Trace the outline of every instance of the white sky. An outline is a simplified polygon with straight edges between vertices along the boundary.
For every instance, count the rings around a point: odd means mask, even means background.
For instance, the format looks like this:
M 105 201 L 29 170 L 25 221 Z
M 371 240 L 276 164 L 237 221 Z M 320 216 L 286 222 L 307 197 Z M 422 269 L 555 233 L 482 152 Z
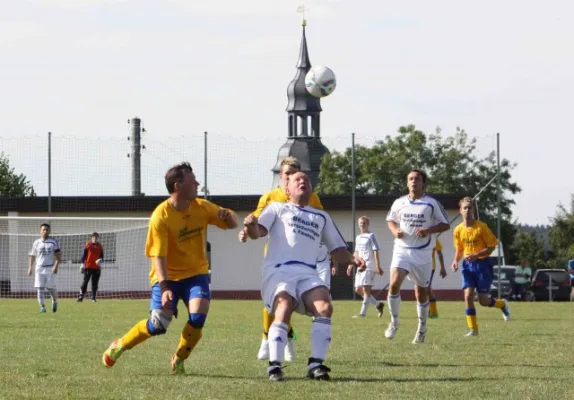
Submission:
M 296 9 L 302 0 L 174 0 L 168 1 L 0 0 L 0 149 L 9 154 L 16 169 L 28 176 L 40 195 L 47 195 L 46 132 L 53 131 L 53 195 L 127 195 L 131 193 L 127 119 L 139 115 L 145 125 L 142 189 L 146 194 L 164 194 L 162 179 L 165 168 L 184 158 L 191 160 L 203 182 L 203 131 L 209 131 L 209 188 L 213 194 L 260 193 L 269 189 L 277 151 L 286 138 L 286 87 L 294 75 L 300 40 L 300 24 Z M 569 115 L 574 89 L 574 7 L 567 1 L 526 2 L 513 0 L 480 2 L 436 1 L 315 0 L 306 2 L 309 23 L 307 32 L 311 63 L 331 66 L 337 75 L 339 85 L 332 96 L 323 100 L 322 139 L 328 148 L 339 151 L 350 145 L 350 132 L 356 132 L 358 143 L 368 144 L 410 122 L 429 133 L 438 125 L 449 135 L 458 125 L 479 139 L 479 151 L 484 154 L 495 149 L 495 132 L 501 132 L 501 155 L 519 164 L 513 175 L 524 191 L 516 197 L 515 216 L 523 223 L 547 223 L 559 203 L 568 203 L 573 189 L 570 156 L 574 144 Z

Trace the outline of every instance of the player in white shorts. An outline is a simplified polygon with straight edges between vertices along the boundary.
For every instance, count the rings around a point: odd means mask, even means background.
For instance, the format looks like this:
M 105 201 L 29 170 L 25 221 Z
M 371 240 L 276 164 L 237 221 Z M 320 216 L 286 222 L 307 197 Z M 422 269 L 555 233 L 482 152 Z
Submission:
M 347 245 L 327 212 L 307 206 L 312 192 L 311 185 L 306 174 L 298 172 L 290 176 L 287 187 L 289 202 L 285 203 L 273 202 L 266 207 L 258 218 L 251 214 L 244 221 L 249 238 L 254 239 L 268 235 L 268 246 L 262 273 L 262 296 L 265 306 L 274 317 L 269 333 L 269 367 L 267 371 L 271 381 L 283 380 L 282 364 L 287 337 L 288 326 L 293 312 L 313 316 L 311 335 L 311 355 L 308 362 L 307 377 L 318 380 L 328 380 L 330 369 L 323 364 L 331 342 L 331 322 L 332 308 L 329 290 L 324 281 L 317 276 L 316 265 L 319 257 L 321 240 L 326 245 L 334 262 L 362 266 L 364 261 L 352 255 L 347 249 Z
M 410 193 L 395 200 L 386 218 L 390 230 L 395 238 L 391 266 L 390 284 L 387 301 L 391 317 L 391 321 L 385 333 L 385 337 L 390 339 L 394 337 L 399 326 L 400 296 L 400 289 L 407 274 L 415 286 L 415 293 L 417 301 L 417 311 L 419 322 L 413 344 L 424 343 L 426 334 L 429 305 L 427 287 L 429 286 L 432 270 L 432 250 L 435 246 L 436 234 L 450 229 L 447 215 L 443 207 L 438 201 L 424 193 L 427 181 L 427 176 L 422 170 L 414 169 L 407 176 L 407 185 Z
M 374 304 L 378 312 L 378 317 L 382 317 L 384 303 L 375 299 L 371 291 L 375 281 L 375 274 L 383 275 L 383 271 L 380 266 L 379 253 L 380 248 L 376 238 L 375 234 L 369 231 L 370 220 L 365 216 L 358 218 L 358 225 L 360 233 L 355 240 L 355 255 L 365 260 L 365 269 L 356 271 L 354 285 L 356 293 L 363 297 L 360 313 L 352 318 L 357 318 L 366 317 L 366 312 L 369 304 Z M 353 266 L 349 266 L 347 270 L 347 275 L 351 276 Z
M 33 244 L 29 254 L 28 275 L 32 275 L 32 269 L 35 265 L 35 287 L 37 290 L 37 298 L 41 308 L 40 312 L 45 313 L 45 289 L 50 294 L 52 301 L 52 311 L 57 312 L 57 292 L 55 280 L 55 274 L 57 274 L 61 256 L 59 244 L 55 239 L 50 237 L 50 225 L 44 222 L 40 227 L 41 238 L 36 240 Z

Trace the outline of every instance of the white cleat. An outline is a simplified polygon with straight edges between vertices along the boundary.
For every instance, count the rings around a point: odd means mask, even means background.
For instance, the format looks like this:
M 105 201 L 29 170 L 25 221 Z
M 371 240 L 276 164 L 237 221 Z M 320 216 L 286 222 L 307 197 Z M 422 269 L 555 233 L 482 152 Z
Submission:
M 285 357 L 285 361 L 290 362 L 294 361 L 295 359 L 295 342 L 293 338 L 289 338 L 288 341 L 286 348 L 285 346 L 285 351 L 284 355 Z
M 367 316 L 363 314 L 360 314 L 352 316 L 352 318 L 364 318 Z
M 478 332 L 474 331 L 475 330 L 471 330 L 464 336 L 469 337 L 473 337 L 478 336 Z
M 502 313 L 503 313 L 503 317 L 505 321 L 509 321 L 510 319 L 511 314 L 507 299 L 502 299 L 502 300 L 505 304 L 504 308 L 501 309 Z
M 393 339 L 395 336 L 396 332 L 398 329 L 398 324 L 395 324 L 391 322 L 385 332 L 385 337 L 388 339 Z
M 414 344 L 423 344 L 425 340 L 426 335 L 426 331 L 417 331 L 417 332 L 412 342 Z
M 263 338 L 261 342 L 261 345 L 257 355 L 257 359 L 262 360 L 267 360 L 269 357 L 269 344 L 268 339 Z

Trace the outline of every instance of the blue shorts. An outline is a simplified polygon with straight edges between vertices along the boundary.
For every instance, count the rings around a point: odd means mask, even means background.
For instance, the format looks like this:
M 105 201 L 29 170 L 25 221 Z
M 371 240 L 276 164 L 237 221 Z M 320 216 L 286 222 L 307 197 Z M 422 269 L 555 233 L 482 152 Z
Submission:
M 462 288 L 474 288 L 479 293 L 484 294 L 489 293 L 493 280 L 493 266 L 491 260 L 487 258 L 488 259 L 482 259 L 471 262 L 464 260 L 462 266 Z
M 177 281 L 172 281 L 169 285 L 174 297 L 171 308 L 175 315 L 177 312 L 177 304 L 181 299 L 187 307 L 189 303 L 190 299 L 199 298 L 210 300 L 211 295 L 210 291 L 208 274 L 203 274 Z M 158 283 L 155 283 L 151 289 L 151 294 L 150 310 L 162 308 L 161 294 L 161 290 Z

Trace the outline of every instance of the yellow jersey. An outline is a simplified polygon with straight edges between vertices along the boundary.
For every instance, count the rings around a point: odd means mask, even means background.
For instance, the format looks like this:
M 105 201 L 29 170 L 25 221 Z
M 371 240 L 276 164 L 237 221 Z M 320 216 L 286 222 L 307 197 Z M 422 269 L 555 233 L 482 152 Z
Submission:
M 274 189 L 261 196 L 258 203 L 257 209 L 253 213 L 254 216 L 258 218 L 262 212 L 270 203 L 275 202 L 286 203 L 289 201 L 289 197 L 282 187 L 278 187 Z M 323 210 L 323 207 L 317 194 L 314 191 L 311 195 L 309 202 L 309 206 L 319 209 Z
M 168 199 L 158 205 L 151 216 L 146 242 L 145 253 L 147 257 L 166 257 L 167 267 L 167 279 L 176 281 L 202 274 L 207 274 L 209 265 L 206 253 L 207 225 L 214 225 L 224 229 L 228 229 L 227 224 L 224 220 L 218 218 L 217 213 L 222 208 L 204 199 L 194 199 L 186 211 L 182 212 L 175 210 Z M 153 261 L 149 275 L 151 286 L 158 281 Z
M 435 246 L 432 251 L 432 269 L 435 270 L 436 270 L 436 253 L 442 251 L 442 245 L 438 238 L 437 237 Z
M 463 250 L 464 257 L 478 252 L 486 248 L 496 247 L 498 244 L 498 240 L 489 227 L 484 223 L 480 221 L 474 221 L 473 225 L 465 228 L 464 223 L 459 224 L 454 230 L 453 234 L 454 240 L 454 245 L 457 250 Z M 489 257 L 485 256 L 482 259 Z

